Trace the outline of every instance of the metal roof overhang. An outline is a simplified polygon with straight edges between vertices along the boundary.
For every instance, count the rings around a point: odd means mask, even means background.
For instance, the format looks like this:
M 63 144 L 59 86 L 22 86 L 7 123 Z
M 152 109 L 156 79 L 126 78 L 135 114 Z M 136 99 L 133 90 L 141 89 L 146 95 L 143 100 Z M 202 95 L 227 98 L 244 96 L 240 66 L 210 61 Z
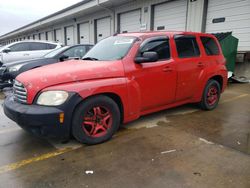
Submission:
M 56 24 L 70 20 L 78 17 L 81 16 L 87 15 L 97 11 L 104 10 L 98 4 L 99 1 L 99 4 L 108 8 L 116 6 L 117 6 L 133 0 L 118 0 L 120 1 L 114 0 L 98 0 L 100 1 L 94 0 L 84 0 L 80 2 L 62 10 L 50 15 L 31 23 L 1 36 L 0 35 L 0 40 L 6 40 L 11 38 L 20 36 L 26 33 L 43 28 L 55 25 Z

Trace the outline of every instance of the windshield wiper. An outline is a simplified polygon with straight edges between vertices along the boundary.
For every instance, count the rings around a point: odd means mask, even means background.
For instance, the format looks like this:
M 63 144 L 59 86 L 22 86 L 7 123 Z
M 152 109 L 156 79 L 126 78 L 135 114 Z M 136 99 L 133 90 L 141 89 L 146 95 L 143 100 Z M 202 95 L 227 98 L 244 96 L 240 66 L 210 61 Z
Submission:
M 96 58 L 90 57 L 86 57 L 81 60 L 89 60 L 94 61 L 98 61 L 98 59 Z

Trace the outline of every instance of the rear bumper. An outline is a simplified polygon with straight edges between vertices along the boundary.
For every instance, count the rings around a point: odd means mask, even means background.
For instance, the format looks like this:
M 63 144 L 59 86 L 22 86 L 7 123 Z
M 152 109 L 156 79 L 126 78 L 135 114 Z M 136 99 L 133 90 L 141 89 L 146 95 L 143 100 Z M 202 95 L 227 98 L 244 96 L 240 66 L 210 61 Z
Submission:
M 13 100 L 13 96 L 10 96 L 5 99 L 4 106 L 4 111 L 5 115 L 17 123 L 21 127 L 25 130 L 40 137 L 54 137 L 58 138 L 65 139 L 69 138 L 71 134 L 71 124 L 74 110 L 76 106 L 82 99 L 79 95 L 75 94 L 71 94 L 70 98 L 64 105 L 56 107 L 50 107 L 35 105 L 29 105 L 21 104 Z M 65 117 L 63 123 L 60 123 L 60 119 L 59 117 L 60 113 L 64 113 Z

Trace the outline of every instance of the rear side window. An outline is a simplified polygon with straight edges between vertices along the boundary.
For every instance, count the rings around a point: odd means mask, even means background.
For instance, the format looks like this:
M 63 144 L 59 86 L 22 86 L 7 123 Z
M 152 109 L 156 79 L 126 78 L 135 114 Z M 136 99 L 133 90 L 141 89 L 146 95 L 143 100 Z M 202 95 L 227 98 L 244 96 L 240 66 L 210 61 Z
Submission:
M 140 52 L 140 56 L 142 56 L 144 52 L 156 52 L 158 54 L 159 58 L 159 60 L 165 60 L 170 58 L 170 52 L 169 39 L 155 39 L 157 40 L 153 40 L 147 43 L 141 48 Z
M 30 43 L 30 49 L 31 51 L 42 50 L 47 50 L 47 44 L 45 43 Z
M 178 57 L 181 58 L 185 58 L 196 57 L 200 56 L 200 51 L 197 43 L 196 38 L 195 36 L 187 35 L 177 35 L 173 38 L 175 38 L 176 48 L 177 46 Z
M 219 52 L 219 48 L 218 46 L 214 39 L 210 37 L 201 37 L 201 40 L 207 55 L 219 55 L 220 51 Z

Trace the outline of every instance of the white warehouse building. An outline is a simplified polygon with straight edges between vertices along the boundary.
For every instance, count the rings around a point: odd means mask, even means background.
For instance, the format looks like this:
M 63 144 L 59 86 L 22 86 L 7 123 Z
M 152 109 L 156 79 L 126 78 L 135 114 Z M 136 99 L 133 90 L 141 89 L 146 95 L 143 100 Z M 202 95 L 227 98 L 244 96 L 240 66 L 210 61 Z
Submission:
M 220 32 L 233 32 L 233 35 L 239 39 L 239 46 L 238 51 L 250 51 L 250 0 L 160 0 L 85 0 L 72 6 L 62 10 L 2 36 L 0 36 L 0 44 L 5 44 L 20 40 L 35 39 L 61 42 L 66 45 L 72 45 L 82 43 L 93 44 L 108 36 L 118 33 L 158 30 L 192 31 L 213 33 Z

